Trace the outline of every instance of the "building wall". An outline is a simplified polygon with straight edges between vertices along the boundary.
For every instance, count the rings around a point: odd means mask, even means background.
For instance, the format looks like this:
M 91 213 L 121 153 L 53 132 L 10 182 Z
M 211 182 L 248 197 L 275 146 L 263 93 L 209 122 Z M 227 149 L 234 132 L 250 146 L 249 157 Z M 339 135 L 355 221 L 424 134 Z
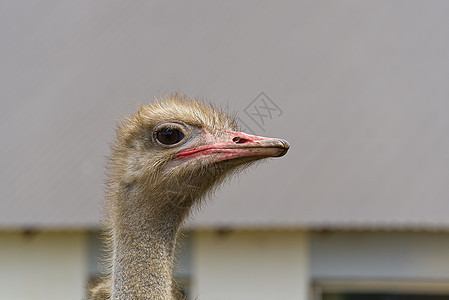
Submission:
M 193 260 L 193 288 L 192 299 L 222 300 L 231 299 L 235 300 L 244 299 L 294 299 L 303 300 L 307 299 L 308 281 L 307 240 L 306 233 L 301 231 L 240 231 L 224 232 L 198 231 L 193 234 L 194 243 Z
M 449 232 L 384 232 L 348 231 L 318 232 L 258 230 L 254 231 L 195 231 L 187 235 L 181 248 L 176 273 L 179 278 L 188 280 L 186 288 L 189 293 L 189 299 L 219 300 L 232 299 L 293 299 L 306 300 L 311 283 L 316 282 L 326 289 L 330 284 L 337 283 L 344 289 L 360 288 L 360 281 L 371 284 L 368 288 L 389 289 L 395 288 L 411 289 L 403 283 L 424 284 L 422 289 L 442 289 L 434 284 L 448 285 L 449 279 Z M 96 251 L 87 252 L 88 234 L 81 232 L 41 232 L 33 233 L 11 232 L 0 232 L 0 299 L 46 299 L 84 299 L 86 284 L 89 272 L 88 265 L 95 266 Z
M 84 299 L 85 295 L 88 270 L 87 239 L 87 234 L 83 232 L 40 232 L 32 233 L 10 232 L 0 232 L 0 299 L 29 300 L 39 300 Z

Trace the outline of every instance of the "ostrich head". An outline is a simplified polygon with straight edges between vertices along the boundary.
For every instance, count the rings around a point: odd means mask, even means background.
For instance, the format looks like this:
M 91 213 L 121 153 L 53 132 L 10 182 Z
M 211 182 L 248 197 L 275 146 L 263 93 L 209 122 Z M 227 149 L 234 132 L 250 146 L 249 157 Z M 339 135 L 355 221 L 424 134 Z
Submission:
M 110 190 L 125 193 L 138 193 L 153 203 L 133 203 L 133 209 L 147 205 L 160 215 L 176 214 L 183 218 L 190 207 L 196 200 L 200 199 L 231 172 L 262 158 L 283 156 L 290 147 L 285 140 L 260 137 L 236 131 L 238 127 L 234 119 L 221 110 L 208 104 L 201 103 L 193 99 L 175 95 L 146 106 L 142 106 L 136 114 L 124 122 L 118 131 L 117 141 L 113 147 L 110 162 Z M 113 203 L 119 207 L 130 203 Z

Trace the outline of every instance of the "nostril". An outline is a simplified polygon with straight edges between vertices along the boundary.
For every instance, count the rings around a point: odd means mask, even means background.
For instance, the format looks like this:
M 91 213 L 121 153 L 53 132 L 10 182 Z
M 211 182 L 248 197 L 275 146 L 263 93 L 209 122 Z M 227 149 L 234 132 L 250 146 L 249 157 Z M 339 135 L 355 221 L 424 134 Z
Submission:
M 245 143 L 249 141 L 249 140 L 242 138 L 238 137 L 234 137 L 233 139 L 233 143 L 234 142 L 238 144 Z

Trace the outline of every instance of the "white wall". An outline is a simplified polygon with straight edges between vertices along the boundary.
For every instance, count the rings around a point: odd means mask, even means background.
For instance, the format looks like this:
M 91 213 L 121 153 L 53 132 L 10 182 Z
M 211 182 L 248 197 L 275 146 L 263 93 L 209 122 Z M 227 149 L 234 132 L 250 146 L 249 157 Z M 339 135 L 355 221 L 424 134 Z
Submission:
M 40 232 L 33 234 L 25 234 L 18 232 L 0 232 L 0 299 L 29 300 L 68 300 L 73 299 L 79 300 L 85 298 L 85 288 L 87 281 L 87 234 L 82 232 Z
M 193 299 L 208 300 L 271 299 L 294 299 L 303 300 L 307 299 L 308 279 L 307 244 L 306 233 L 299 231 L 241 231 L 222 233 L 207 231 L 199 231 L 194 233 L 193 270 Z

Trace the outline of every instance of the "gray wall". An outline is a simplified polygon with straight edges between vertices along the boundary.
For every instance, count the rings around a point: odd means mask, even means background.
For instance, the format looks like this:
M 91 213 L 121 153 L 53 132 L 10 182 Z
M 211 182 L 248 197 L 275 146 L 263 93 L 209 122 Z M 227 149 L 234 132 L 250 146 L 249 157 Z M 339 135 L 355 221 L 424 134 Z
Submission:
M 293 146 L 286 157 L 264 164 L 225 186 L 214 201 L 198 214 L 191 226 L 304 227 L 336 226 L 343 227 L 434 227 L 449 228 L 449 119 L 447 115 L 449 108 L 449 22 L 447 1 L 230 1 L 163 2 L 144 1 L 0 1 L 0 77 L 1 81 L 0 146 L 0 227 L 96 227 L 101 212 L 98 202 L 103 198 L 104 156 L 112 139 L 115 121 L 135 109 L 136 104 L 146 102 L 167 91 L 181 91 L 196 97 L 205 97 L 238 112 L 247 130 L 263 135 L 285 137 Z M 273 101 L 268 103 L 275 110 L 271 118 L 251 119 L 251 110 L 269 100 L 255 97 L 262 91 Z

